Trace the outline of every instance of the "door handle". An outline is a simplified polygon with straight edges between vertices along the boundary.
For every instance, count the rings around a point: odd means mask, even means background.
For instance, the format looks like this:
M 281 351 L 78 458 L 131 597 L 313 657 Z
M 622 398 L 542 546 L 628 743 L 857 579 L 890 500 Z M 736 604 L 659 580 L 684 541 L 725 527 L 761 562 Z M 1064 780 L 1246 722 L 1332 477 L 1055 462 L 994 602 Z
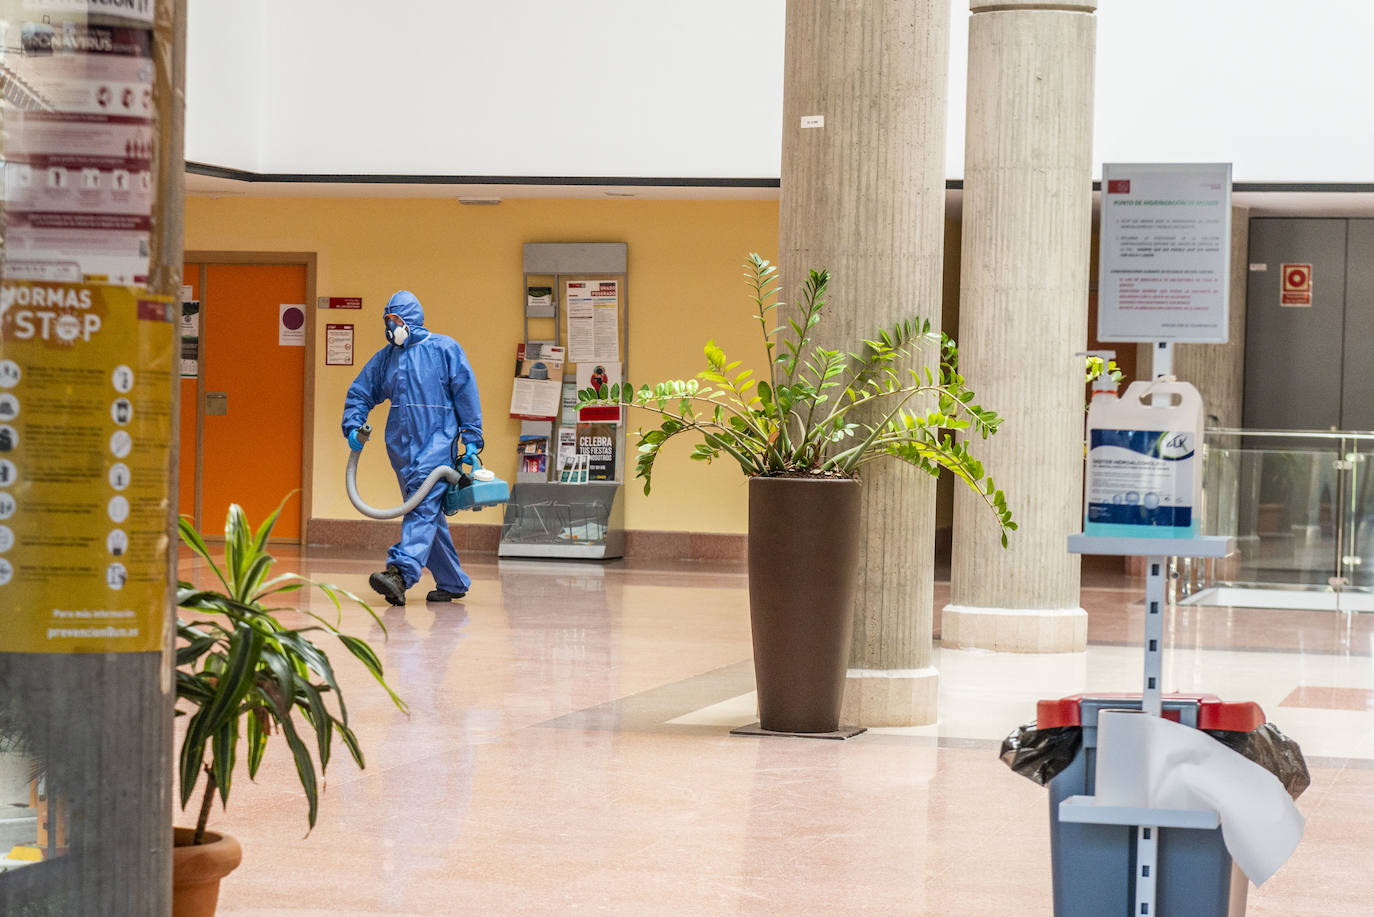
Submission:
M 205 397 L 205 416 L 226 416 L 227 412 L 228 396 L 227 392 L 206 392 Z

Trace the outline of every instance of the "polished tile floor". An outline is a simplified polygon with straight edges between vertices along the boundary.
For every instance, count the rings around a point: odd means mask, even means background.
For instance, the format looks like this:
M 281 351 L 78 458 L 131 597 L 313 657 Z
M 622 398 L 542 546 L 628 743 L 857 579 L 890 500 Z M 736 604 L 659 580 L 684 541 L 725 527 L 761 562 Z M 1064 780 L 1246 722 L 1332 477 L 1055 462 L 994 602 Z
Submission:
M 405 608 L 386 610 L 386 636 L 360 611 L 345 612 L 346 628 L 376 643 L 392 683 L 411 705 L 410 717 L 399 714 L 359 667 L 340 661 L 349 707 L 369 764 L 361 773 L 341 752 L 331 765 L 318 826 L 307 838 L 304 805 L 283 748 L 271 748 L 256 785 L 237 782 L 230 809 L 212 822 L 242 841 L 245 863 L 223 883 L 220 914 L 241 917 L 564 914 L 683 915 L 1047 915 L 1051 913 L 1046 791 L 1007 769 L 996 757 L 1001 736 L 1034 716 L 1034 700 L 1082 691 L 1139 689 L 1140 583 L 1109 572 L 1086 573 L 1083 601 L 1091 616 L 1086 654 L 1021 656 L 937 649 L 942 717 L 936 726 L 872 731 L 848 742 L 731 737 L 727 729 L 753 719 L 746 577 L 738 566 L 542 563 L 473 557 L 473 592 L 461 605 L 425 606 L 423 580 Z M 1374 615 L 1191 607 L 1169 609 L 1165 687 L 1256 701 L 1307 753 L 1314 783 L 1298 804 L 1309 820 L 1304 842 L 1278 875 L 1250 894 L 1249 914 L 1300 917 L 1374 914 L 1367 873 L 1374 837 Z M 279 550 L 280 566 L 363 593 L 375 559 L 341 552 Z M 948 586 L 936 584 L 936 609 L 947 600 Z M 312 610 L 333 613 L 322 597 Z

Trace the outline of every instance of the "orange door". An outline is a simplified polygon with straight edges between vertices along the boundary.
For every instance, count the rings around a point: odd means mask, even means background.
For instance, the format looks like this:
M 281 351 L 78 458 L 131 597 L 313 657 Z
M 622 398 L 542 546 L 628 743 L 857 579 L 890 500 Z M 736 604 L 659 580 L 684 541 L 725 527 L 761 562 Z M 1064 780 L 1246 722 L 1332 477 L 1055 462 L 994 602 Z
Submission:
M 238 503 L 256 525 L 291 492 L 302 488 L 303 412 L 306 321 L 306 269 L 304 265 L 206 264 L 204 289 L 192 288 L 201 299 L 199 396 L 194 403 L 199 414 L 200 434 L 197 460 L 201 530 L 211 535 L 221 535 L 228 505 Z M 284 509 L 273 531 L 274 539 L 297 540 L 301 537 L 301 500 L 298 492 Z M 199 266 L 188 265 L 187 279 L 199 276 Z M 183 451 L 182 474 L 188 471 Z

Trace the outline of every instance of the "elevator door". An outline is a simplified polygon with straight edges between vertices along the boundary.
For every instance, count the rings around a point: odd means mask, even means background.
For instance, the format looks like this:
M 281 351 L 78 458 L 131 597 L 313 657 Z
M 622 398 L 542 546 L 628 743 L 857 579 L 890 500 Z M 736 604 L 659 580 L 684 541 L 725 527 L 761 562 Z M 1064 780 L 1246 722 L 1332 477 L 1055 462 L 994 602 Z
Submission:
M 1341 426 L 1346 305 L 1347 221 L 1343 219 L 1256 218 L 1250 221 L 1243 418 L 1246 429 L 1323 430 Z M 1283 264 L 1311 264 L 1311 305 L 1294 307 L 1282 305 Z
M 1374 353 L 1374 219 L 1353 219 L 1348 221 L 1346 272 L 1346 296 L 1341 425 L 1343 429 L 1374 432 L 1374 374 L 1371 370 L 1371 357 Z

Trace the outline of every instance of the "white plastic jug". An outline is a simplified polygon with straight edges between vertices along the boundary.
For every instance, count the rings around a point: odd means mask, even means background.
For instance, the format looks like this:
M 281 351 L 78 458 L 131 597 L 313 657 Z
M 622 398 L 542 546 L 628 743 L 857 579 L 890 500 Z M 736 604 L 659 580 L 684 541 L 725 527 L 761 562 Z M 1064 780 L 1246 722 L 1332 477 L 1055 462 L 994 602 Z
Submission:
M 1203 405 L 1199 392 L 1187 382 L 1139 381 L 1131 384 L 1119 399 L 1107 397 L 1094 398 L 1088 412 L 1088 442 L 1084 533 L 1095 536 L 1189 538 L 1197 536 L 1201 508 Z

